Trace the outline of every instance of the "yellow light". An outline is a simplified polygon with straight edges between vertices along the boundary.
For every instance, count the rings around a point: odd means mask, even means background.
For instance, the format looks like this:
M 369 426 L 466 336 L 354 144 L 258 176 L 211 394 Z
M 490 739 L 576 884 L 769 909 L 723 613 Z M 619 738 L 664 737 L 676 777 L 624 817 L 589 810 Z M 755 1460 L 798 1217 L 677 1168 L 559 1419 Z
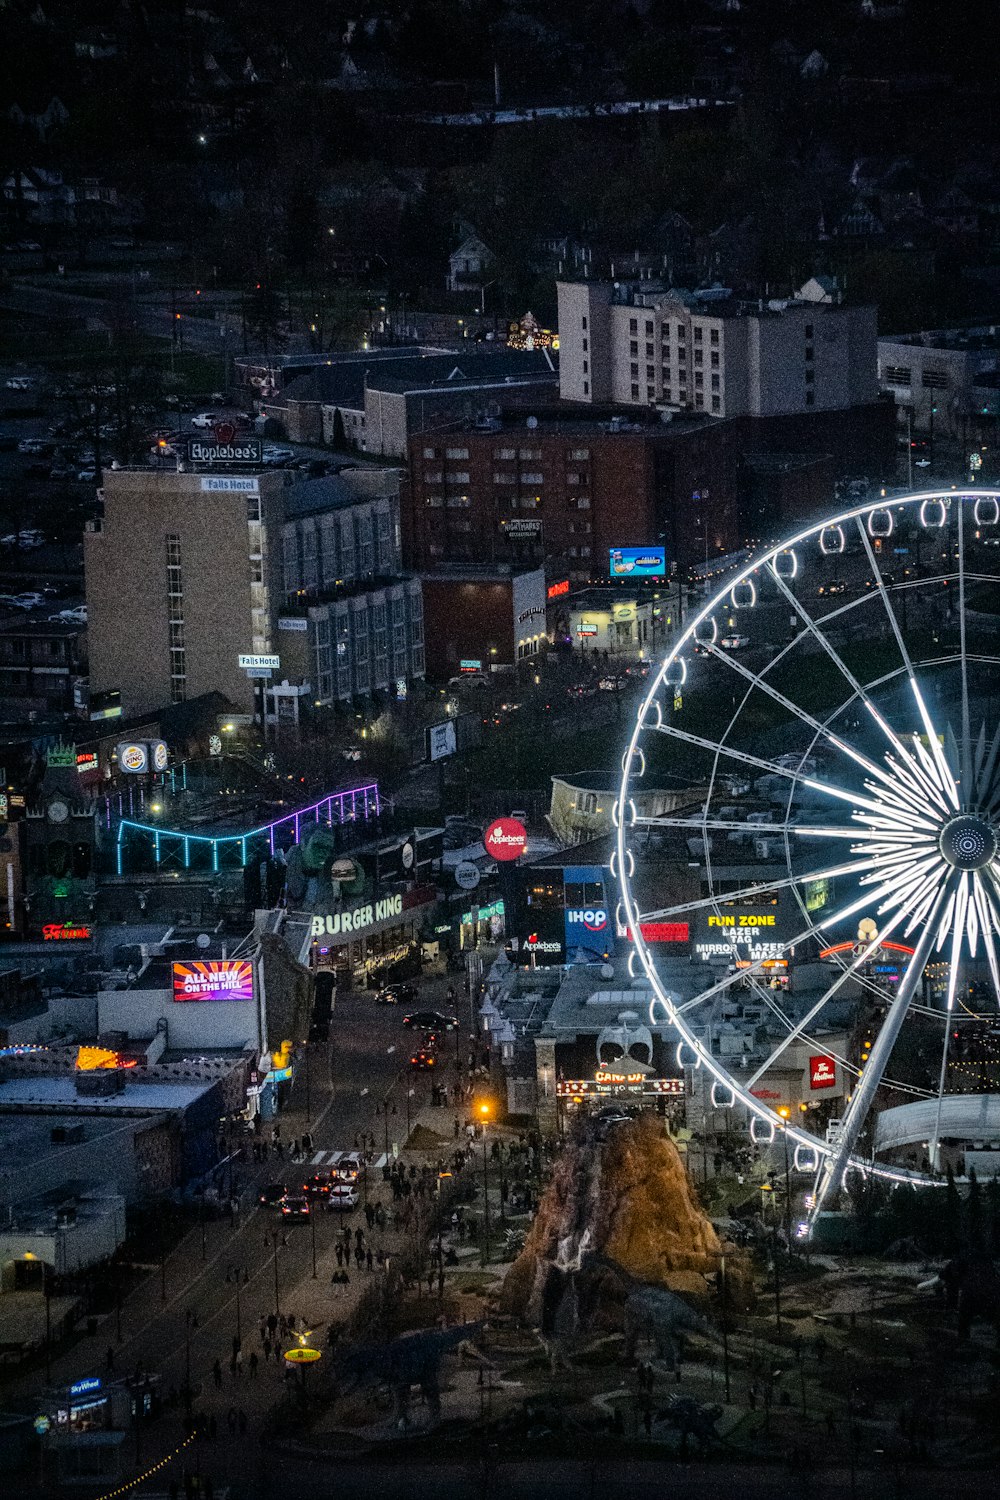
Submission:
M 787 1120 L 790 1115 L 790 1110 L 788 1106 L 783 1105 L 778 1108 L 777 1112 L 781 1118 Z
M 485 1116 L 488 1116 L 489 1112 L 489 1104 L 484 1103 L 480 1105 L 480 1113 Z
M 162 809 L 161 803 L 151 803 L 151 812 L 155 814 L 159 813 Z

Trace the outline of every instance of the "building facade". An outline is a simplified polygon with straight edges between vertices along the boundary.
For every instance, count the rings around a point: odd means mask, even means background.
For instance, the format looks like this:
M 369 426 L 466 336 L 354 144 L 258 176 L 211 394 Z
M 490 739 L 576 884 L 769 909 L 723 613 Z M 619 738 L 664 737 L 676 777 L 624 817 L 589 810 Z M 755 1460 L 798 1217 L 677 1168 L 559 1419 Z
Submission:
M 893 398 L 901 426 L 909 421 L 913 431 L 946 437 L 974 437 L 981 428 L 987 428 L 992 437 L 1000 410 L 1000 339 L 994 326 L 964 329 L 936 330 L 909 335 L 881 338 L 878 342 L 878 374 L 880 388 Z
M 245 712 L 253 709 L 256 681 L 247 676 L 247 657 L 273 657 L 271 694 L 284 685 L 301 696 L 314 687 L 311 661 L 295 651 L 286 663 L 280 649 L 296 630 L 278 632 L 278 618 L 294 618 L 308 603 L 322 604 L 348 591 L 354 594 L 350 634 L 358 657 L 368 629 L 376 656 L 382 605 L 392 614 L 396 606 L 388 596 L 358 605 L 368 586 L 398 580 L 401 553 L 397 472 L 386 470 L 350 470 L 325 479 L 302 480 L 287 472 L 247 471 L 240 473 L 114 470 L 106 473 L 102 517 L 84 537 L 92 694 L 118 690 L 126 716 L 216 691 Z M 396 676 L 419 675 L 419 653 L 410 653 L 409 668 Z M 420 615 L 410 606 L 408 620 Z
M 670 565 L 733 549 L 740 541 L 738 508 L 741 438 L 738 423 L 711 423 L 703 417 L 627 421 L 620 416 L 540 408 L 528 415 L 513 410 L 487 422 L 417 435 L 410 440 L 409 482 L 403 500 L 404 550 L 411 565 L 422 572 L 480 564 L 499 570 L 544 565 L 576 582 L 608 577 L 610 549 L 625 546 L 664 546 Z
M 706 294 L 684 292 L 655 282 L 621 283 L 583 281 L 558 283 L 561 397 L 575 402 L 664 407 L 705 412 L 716 417 L 763 416 L 846 408 L 871 403 L 876 397 L 876 308 L 809 300 L 808 295 L 781 301 L 739 303 L 722 288 Z

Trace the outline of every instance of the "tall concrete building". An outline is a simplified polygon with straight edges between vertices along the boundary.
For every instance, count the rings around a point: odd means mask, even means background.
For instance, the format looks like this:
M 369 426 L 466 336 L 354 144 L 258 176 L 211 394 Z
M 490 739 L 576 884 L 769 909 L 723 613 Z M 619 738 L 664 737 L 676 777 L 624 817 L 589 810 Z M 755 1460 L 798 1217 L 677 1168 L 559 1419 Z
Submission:
M 818 279 L 806 284 L 794 299 L 739 303 L 722 288 L 694 294 L 647 280 L 629 283 L 593 282 L 559 282 L 560 397 L 574 402 L 650 406 L 698 411 L 719 417 L 783 415 L 863 406 L 877 397 L 876 309 L 870 306 L 843 306 Z
M 292 697 L 319 697 L 318 662 L 312 631 L 328 631 L 327 611 L 303 608 L 316 602 L 350 599 L 351 630 L 343 633 L 341 680 L 329 697 L 360 696 L 403 678 L 423 675 L 423 646 L 418 584 L 406 586 L 406 621 L 416 627 L 387 657 L 384 683 L 374 667 L 352 672 L 354 655 L 369 660 L 369 624 L 384 618 L 386 582 L 400 583 L 399 472 L 361 468 L 310 481 L 290 472 L 246 469 L 237 474 L 117 468 L 105 472 L 102 517 L 84 534 L 91 695 L 118 689 L 126 717 L 215 690 L 250 712 L 257 684 L 240 664 L 240 656 L 279 656 L 270 684 L 269 712 L 277 712 L 283 682 Z M 286 632 L 284 621 L 298 619 Z

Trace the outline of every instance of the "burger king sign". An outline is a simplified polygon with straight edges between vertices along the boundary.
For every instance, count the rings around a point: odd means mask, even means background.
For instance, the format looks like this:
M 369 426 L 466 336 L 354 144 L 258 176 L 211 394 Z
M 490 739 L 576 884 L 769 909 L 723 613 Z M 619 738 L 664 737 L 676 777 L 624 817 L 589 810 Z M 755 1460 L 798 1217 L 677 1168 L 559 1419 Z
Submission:
M 503 817 L 496 820 L 486 829 L 483 841 L 486 852 L 490 857 L 500 862 L 516 861 L 527 849 L 527 835 L 524 827 L 517 819 Z

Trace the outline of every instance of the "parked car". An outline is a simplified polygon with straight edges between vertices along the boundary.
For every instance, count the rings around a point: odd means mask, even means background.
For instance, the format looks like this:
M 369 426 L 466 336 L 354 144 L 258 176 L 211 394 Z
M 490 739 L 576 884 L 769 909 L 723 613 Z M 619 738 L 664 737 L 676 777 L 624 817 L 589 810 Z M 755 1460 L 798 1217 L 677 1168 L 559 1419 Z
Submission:
M 272 1182 L 264 1185 L 259 1194 L 259 1202 L 262 1206 L 271 1208 L 278 1207 L 287 1194 L 286 1184 L 279 1182 Z
M 325 1201 L 327 1209 L 333 1211 L 352 1211 L 357 1208 L 360 1196 L 357 1188 L 351 1184 L 342 1183 L 332 1186 L 329 1195 Z
M 92 467 L 84 467 L 77 474 L 77 482 L 82 483 L 95 483 L 97 478 L 96 468 Z
M 432 1010 L 425 1010 L 409 1013 L 403 1017 L 403 1025 L 409 1027 L 420 1030 L 449 1031 L 457 1028 L 458 1022 L 454 1016 L 448 1016 Z
M 45 603 L 44 597 L 40 592 L 24 592 L 13 596 L 10 601 L 14 606 L 24 610 L 31 610 L 37 608 Z
M 448 689 L 467 688 L 484 689 L 489 687 L 490 679 L 486 673 L 479 671 L 470 671 L 450 678 L 448 682 Z
M 404 982 L 397 982 L 385 986 L 379 989 L 376 995 L 376 1003 L 392 1005 L 403 1004 L 411 1004 L 418 999 L 417 991 L 414 985 Z
M 68 624 L 85 625 L 87 621 L 87 605 L 81 605 L 65 609 L 50 617 Z
M 282 1217 L 291 1220 L 308 1218 L 310 1213 L 310 1201 L 304 1194 L 288 1194 L 284 1195 L 280 1201 L 280 1206 Z
M 191 426 L 201 429 L 207 429 L 213 427 L 219 420 L 218 414 L 210 412 L 203 412 L 192 417 Z

